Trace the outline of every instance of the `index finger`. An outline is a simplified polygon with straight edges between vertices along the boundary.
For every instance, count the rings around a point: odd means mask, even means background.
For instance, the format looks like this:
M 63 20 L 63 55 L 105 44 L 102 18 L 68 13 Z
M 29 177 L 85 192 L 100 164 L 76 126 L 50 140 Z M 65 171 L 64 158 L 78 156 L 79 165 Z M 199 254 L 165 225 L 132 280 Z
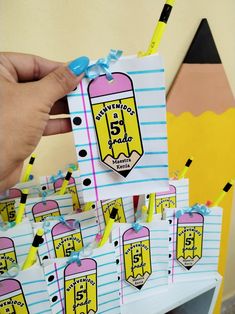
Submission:
M 27 54 L 22 53 L 2 52 L 0 55 L 0 62 L 13 76 L 17 81 L 22 82 L 33 81 L 38 80 L 42 78 L 63 64 L 64 63 L 49 60 L 38 56 Z

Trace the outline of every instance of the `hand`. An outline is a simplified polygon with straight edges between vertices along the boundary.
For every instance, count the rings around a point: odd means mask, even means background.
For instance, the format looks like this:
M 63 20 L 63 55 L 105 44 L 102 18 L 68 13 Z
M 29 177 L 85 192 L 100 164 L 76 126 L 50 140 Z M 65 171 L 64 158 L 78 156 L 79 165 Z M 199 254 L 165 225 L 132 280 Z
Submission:
M 89 63 L 88 57 L 82 57 L 75 60 L 67 66 L 62 63 L 47 60 L 36 56 L 16 53 L 0 53 L 0 160 L 0 193 L 4 191 L 15 184 L 19 179 L 24 160 L 32 153 L 43 135 L 50 135 L 72 131 L 69 118 L 50 119 L 50 115 L 68 114 L 68 107 L 65 95 L 75 89 L 82 78 L 83 74 Z

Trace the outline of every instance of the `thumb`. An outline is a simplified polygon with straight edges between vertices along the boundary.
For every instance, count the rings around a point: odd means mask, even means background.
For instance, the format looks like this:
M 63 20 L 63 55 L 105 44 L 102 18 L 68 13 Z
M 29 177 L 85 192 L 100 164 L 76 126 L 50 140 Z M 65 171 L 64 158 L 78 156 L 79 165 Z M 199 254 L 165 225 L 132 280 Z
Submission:
M 36 83 L 39 90 L 37 91 L 42 95 L 43 95 L 51 106 L 59 99 L 63 97 L 70 92 L 75 89 L 82 78 L 85 71 L 89 64 L 89 57 L 83 56 L 76 59 L 70 63 L 66 66 L 60 66 L 55 70 L 51 72 L 46 76 Z

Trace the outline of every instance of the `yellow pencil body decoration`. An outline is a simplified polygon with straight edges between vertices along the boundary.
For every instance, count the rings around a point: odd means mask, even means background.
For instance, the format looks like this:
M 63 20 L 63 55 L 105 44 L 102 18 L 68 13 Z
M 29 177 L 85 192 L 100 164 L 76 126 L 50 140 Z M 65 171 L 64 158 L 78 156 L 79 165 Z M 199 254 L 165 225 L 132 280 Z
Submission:
M 140 56 L 144 56 L 153 54 L 157 52 L 158 48 L 162 38 L 165 31 L 166 25 L 172 9 L 174 2 L 174 0 L 167 0 L 164 6 L 162 11 L 158 22 L 155 29 L 149 46 L 147 52 L 143 53 L 144 52 L 140 52 Z
M 193 159 L 192 155 L 187 161 L 181 173 L 179 174 L 178 178 L 179 180 L 184 178 L 193 160 Z
M 224 187 L 223 189 L 216 200 L 215 201 L 212 206 L 218 206 L 221 202 L 225 196 L 227 192 L 231 189 L 234 184 L 234 180 L 230 180 Z
M 22 182 L 27 182 L 29 180 L 32 169 L 36 156 L 35 154 L 32 154 L 30 158 L 29 162 L 26 168 L 24 175 L 22 179 Z
M 113 208 L 110 215 L 110 218 L 106 225 L 103 236 L 98 246 L 99 247 L 103 246 L 107 241 L 111 232 L 113 224 L 115 221 L 116 216 L 118 212 L 118 209 L 117 208 Z
M 143 205 L 141 211 L 141 221 L 144 222 L 145 222 L 147 218 L 146 219 L 147 215 L 147 213 L 148 209 L 147 206 Z
M 147 221 L 145 222 L 152 222 L 153 217 L 155 210 L 155 193 L 151 193 L 149 197 L 149 201 L 148 212 Z
M 39 229 L 38 229 L 33 241 L 32 245 L 31 246 L 27 257 L 23 265 L 22 270 L 24 270 L 32 266 L 34 263 L 35 262 L 38 249 L 39 246 L 43 241 L 44 230 L 41 228 Z
M 72 168 L 69 168 L 67 173 L 65 177 L 61 188 L 58 193 L 60 195 L 61 195 L 65 194 L 67 186 L 68 186 L 69 182 L 70 179 L 73 171 Z
M 29 192 L 28 189 L 23 189 L 22 191 L 19 207 L 16 217 L 16 221 L 15 219 L 16 224 L 22 223 L 21 222 L 24 215 L 24 212 L 26 204 L 28 193 Z

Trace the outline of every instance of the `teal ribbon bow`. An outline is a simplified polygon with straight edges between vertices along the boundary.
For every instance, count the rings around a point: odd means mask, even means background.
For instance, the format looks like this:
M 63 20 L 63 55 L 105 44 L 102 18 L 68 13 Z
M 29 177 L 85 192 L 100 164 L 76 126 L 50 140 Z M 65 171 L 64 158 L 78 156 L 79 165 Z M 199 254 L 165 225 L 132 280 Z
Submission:
M 204 216 L 206 216 L 210 214 L 211 210 L 205 205 L 200 205 L 196 203 L 196 204 L 191 207 L 184 208 L 177 211 L 176 212 L 176 218 L 180 218 L 183 214 L 188 213 L 191 215 L 196 212 L 202 214 Z
M 76 252 L 71 252 L 70 256 L 67 262 L 67 264 L 70 264 L 75 262 L 79 265 L 77 266 L 81 266 L 80 253 L 80 251 Z
M 113 80 L 113 78 L 112 74 L 109 68 L 111 62 L 115 62 L 116 61 L 121 57 L 122 53 L 122 51 L 120 50 L 114 50 L 112 48 L 106 58 L 97 59 L 99 60 L 96 63 L 89 66 L 87 68 L 85 72 L 85 77 L 89 78 L 90 79 L 94 79 L 98 77 L 101 73 L 105 73 L 106 76 L 109 82 Z
M 5 222 L 1 221 L 0 224 L 0 231 L 6 231 L 11 228 L 15 226 L 16 225 L 15 221 L 11 222 Z
M 132 223 L 132 227 L 135 231 L 137 233 L 142 230 L 143 226 L 140 224 L 139 223 L 137 220 L 136 222 Z
M 76 220 L 71 223 L 67 222 L 63 215 L 59 216 L 52 216 L 46 217 L 43 223 L 44 234 L 45 233 L 47 233 L 51 231 L 50 225 L 50 221 L 48 220 L 56 220 L 60 222 L 66 226 L 70 229 L 75 230 L 73 229 L 78 229 L 80 227 L 80 223 L 79 220 Z
M 12 278 L 17 276 L 18 275 L 20 270 L 20 266 L 16 263 L 12 263 L 8 270 L 9 271 L 4 272 L 0 277 L 1 278 L 5 278 L 12 277 Z
M 50 181 L 52 181 L 52 183 L 56 183 L 54 182 L 58 179 L 60 179 L 64 177 L 63 174 L 62 170 L 58 170 L 58 171 L 56 175 L 52 175 L 50 178 Z

